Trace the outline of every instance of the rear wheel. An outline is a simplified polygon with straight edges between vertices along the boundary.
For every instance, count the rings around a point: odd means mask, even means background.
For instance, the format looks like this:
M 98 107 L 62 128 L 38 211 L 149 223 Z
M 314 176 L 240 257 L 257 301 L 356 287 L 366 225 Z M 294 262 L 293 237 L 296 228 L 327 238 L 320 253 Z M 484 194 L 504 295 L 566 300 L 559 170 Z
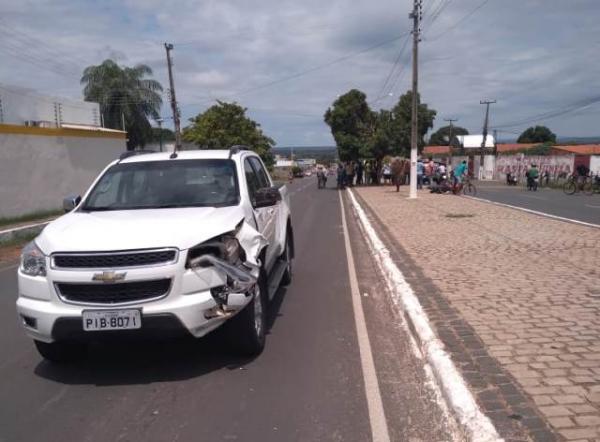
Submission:
M 47 360 L 54 363 L 63 364 L 77 362 L 85 357 L 87 349 L 86 345 L 82 343 L 72 342 L 59 342 L 47 343 L 36 340 L 34 342 L 37 350 L 42 357 Z
M 592 180 L 587 180 L 583 185 L 582 191 L 587 195 L 593 195 L 594 191 L 594 184 Z
M 463 191 L 465 195 L 472 196 L 476 196 L 477 193 L 476 188 L 473 184 L 469 183 L 468 184 L 464 186 Z
M 247 306 L 230 321 L 229 332 L 229 337 L 231 344 L 235 351 L 241 355 L 250 357 L 259 355 L 264 349 L 266 337 L 267 319 L 267 288 L 266 279 L 262 270 L 258 281 L 253 290 L 253 299 Z

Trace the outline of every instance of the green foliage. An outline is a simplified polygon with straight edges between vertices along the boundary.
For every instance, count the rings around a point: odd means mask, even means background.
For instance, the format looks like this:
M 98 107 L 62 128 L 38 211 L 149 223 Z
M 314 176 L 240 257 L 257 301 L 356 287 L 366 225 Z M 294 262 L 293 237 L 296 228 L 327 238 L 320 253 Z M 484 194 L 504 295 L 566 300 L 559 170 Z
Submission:
M 376 115 L 370 108 L 366 100 L 366 96 L 363 92 L 353 89 L 337 98 L 331 107 L 326 110 L 324 117 L 324 121 L 330 126 L 332 134 L 338 148 L 339 157 L 341 161 L 358 160 L 365 153 L 360 151 L 368 144 L 373 131 L 376 119 Z
M 99 103 L 105 127 L 116 129 L 122 129 L 122 118 L 124 117 L 128 139 L 127 144 L 127 149 L 133 149 L 138 146 L 142 147 L 153 138 L 149 118 L 158 118 L 162 100 L 160 93 L 163 89 L 160 83 L 153 79 L 144 78 L 153 74 L 151 68 L 143 64 L 139 64 L 133 67 L 122 67 L 112 60 L 107 59 L 102 64 L 85 68 L 81 79 L 85 100 Z
M 154 126 L 151 130 L 151 137 L 150 141 L 155 143 L 159 143 L 161 139 L 161 131 L 162 133 L 162 142 L 171 142 L 175 140 L 175 136 L 174 131 L 169 129 L 165 128 L 160 129 Z
M 228 149 L 234 145 L 243 145 L 247 146 L 260 155 L 268 168 L 275 164 L 271 149 L 276 142 L 264 134 L 259 124 L 246 116 L 247 109 L 236 103 L 227 103 L 220 101 L 205 111 L 190 119 L 191 125 L 185 128 L 183 132 L 183 140 L 194 143 L 201 149 Z
M 556 136 L 550 129 L 545 126 L 538 126 L 527 128 L 519 137 L 517 141 L 519 143 L 556 143 Z
M 354 89 L 339 97 L 326 112 L 324 117 L 325 121 L 330 127 L 338 148 L 339 157 L 341 161 L 356 160 L 363 158 L 374 159 L 380 161 L 387 155 L 395 155 L 408 156 L 410 149 L 412 109 L 412 91 L 403 94 L 392 110 L 381 110 L 377 112 L 372 111 L 367 103 L 366 96 L 363 92 Z M 419 104 L 418 111 L 418 145 L 421 149 L 424 145 L 424 136 L 433 125 L 436 114 L 436 110 L 430 110 L 426 104 Z
M 462 127 L 456 126 L 452 126 L 452 141 L 450 138 L 451 127 L 450 125 L 442 127 L 432 134 L 429 140 L 429 145 L 446 146 L 450 145 L 453 146 L 457 146 L 460 144 L 456 136 L 461 135 L 467 135 L 469 134 L 468 130 Z

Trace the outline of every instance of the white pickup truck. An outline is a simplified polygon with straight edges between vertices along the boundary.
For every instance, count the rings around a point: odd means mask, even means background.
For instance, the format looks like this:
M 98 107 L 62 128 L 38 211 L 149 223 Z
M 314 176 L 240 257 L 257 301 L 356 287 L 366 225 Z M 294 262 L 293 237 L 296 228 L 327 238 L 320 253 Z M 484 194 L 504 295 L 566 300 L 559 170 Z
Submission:
M 191 335 L 198 338 L 225 324 L 232 343 L 239 352 L 249 355 L 261 353 L 265 343 L 267 305 L 280 284 L 291 283 L 294 246 L 288 194 L 285 186 L 275 186 L 259 156 L 237 145 L 230 150 L 181 151 L 174 154 L 129 152 L 105 168 L 83 197 L 67 197 L 64 202 L 67 214 L 52 222 L 23 250 L 19 269 L 17 310 L 22 324 L 43 357 L 54 362 L 69 362 L 85 356 L 89 342 L 109 337 Z

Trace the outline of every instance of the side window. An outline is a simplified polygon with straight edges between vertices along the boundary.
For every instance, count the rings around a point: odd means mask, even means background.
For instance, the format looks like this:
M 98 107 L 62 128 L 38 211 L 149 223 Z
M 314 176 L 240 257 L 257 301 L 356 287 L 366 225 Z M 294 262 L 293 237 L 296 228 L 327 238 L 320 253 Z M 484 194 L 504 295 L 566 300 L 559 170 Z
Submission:
M 254 201 L 257 190 L 261 187 L 257 176 L 248 158 L 244 162 L 244 170 L 249 194 L 251 201 Z
M 248 160 L 250 160 L 255 170 L 257 175 L 260 188 L 270 187 L 270 182 L 267 173 L 264 168 L 261 161 L 259 161 L 257 157 L 252 157 Z

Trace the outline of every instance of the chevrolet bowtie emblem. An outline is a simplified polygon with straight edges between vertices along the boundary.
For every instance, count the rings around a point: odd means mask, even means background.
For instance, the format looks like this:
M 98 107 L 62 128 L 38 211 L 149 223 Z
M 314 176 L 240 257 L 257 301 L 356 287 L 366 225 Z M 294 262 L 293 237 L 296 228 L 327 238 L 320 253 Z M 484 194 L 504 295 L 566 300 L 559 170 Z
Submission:
M 112 283 L 125 280 L 126 272 L 119 273 L 112 271 L 104 271 L 106 272 L 98 273 L 94 274 L 92 278 L 93 281 L 97 281 L 109 283 Z

